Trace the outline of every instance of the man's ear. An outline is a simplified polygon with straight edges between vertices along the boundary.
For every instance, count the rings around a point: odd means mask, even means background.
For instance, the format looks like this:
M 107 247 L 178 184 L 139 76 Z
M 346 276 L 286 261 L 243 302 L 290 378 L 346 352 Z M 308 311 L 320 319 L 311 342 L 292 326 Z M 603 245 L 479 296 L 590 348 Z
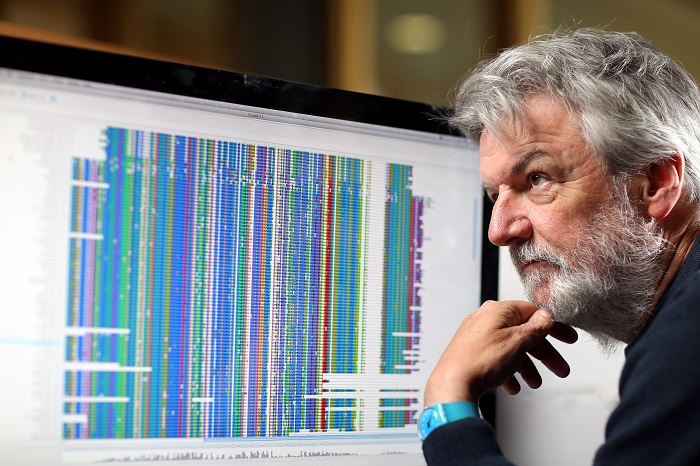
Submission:
M 651 164 L 647 169 L 645 174 L 646 176 L 642 184 L 642 197 L 648 216 L 657 220 L 661 220 L 667 217 L 677 204 L 682 194 L 682 185 L 684 173 L 684 157 L 678 153 L 670 157 Z

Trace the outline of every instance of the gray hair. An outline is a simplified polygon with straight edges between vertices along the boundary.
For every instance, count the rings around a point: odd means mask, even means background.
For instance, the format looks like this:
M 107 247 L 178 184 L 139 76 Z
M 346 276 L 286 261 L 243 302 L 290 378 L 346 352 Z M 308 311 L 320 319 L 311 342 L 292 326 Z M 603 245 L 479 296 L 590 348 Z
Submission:
M 524 123 L 524 104 L 527 97 L 536 94 L 550 95 L 561 100 L 579 126 L 584 142 L 598 155 L 607 174 L 612 178 L 624 178 L 645 169 L 650 164 L 678 154 L 685 158 L 685 185 L 690 203 L 700 201 L 700 94 L 693 78 L 676 62 L 647 40 L 635 33 L 625 33 L 589 28 L 574 30 L 560 30 L 552 34 L 535 38 L 524 44 L 504 50 L 497 56 L 478 65 L 453 95 L 453 113 L 450 123 L 476 142 L 485 128 L 498 134 L 509 124 Z

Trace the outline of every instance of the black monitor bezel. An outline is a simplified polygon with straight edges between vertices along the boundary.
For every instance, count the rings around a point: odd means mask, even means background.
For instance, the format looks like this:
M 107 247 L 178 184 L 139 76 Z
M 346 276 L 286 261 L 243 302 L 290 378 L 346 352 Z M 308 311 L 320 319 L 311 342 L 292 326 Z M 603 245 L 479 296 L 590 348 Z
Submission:
M 8 68 L 57 76 L 202 99 L 345 120 L 404 129 L 442 134 L 459 135 L 446 122 L 448 108 L 435 105 L 259 76 L 109 52 L 0 35 L 0 67 Z

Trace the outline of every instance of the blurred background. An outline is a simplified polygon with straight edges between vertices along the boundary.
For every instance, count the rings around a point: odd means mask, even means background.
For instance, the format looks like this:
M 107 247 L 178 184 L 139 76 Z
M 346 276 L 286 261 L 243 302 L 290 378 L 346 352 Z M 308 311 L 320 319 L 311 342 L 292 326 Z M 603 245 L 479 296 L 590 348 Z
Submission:
M 683 63 L 696 78 L 700 75 L 700 56 L 697 52 L 700 36 L 700 2 L 692 0 L 464 0 L 111 0 L 0 0 L 0 27 L 46 37 L 79 40 L 83 44 L 204 66 L 440 104 L 444 103 L 449 91 L 480 57 L 525 40 L 532 34 L 546 33 L 560 25 L 609 26 L 614 29 L 640 32 Z
M 700 2 L 693 0 L 420 0 L 0 0 L 0 34 L 16 35 L 210 67 L 443 105 L 447 103 L 450 90 L 480 58 L 561 26 L 607 26 L 615 30 L 636 31 L 650 39 L 685 66 L 696 78 L 700 78 Z M 498 394 L 496 433 L 507 456 L 518 465 L 590 465 L 596 449 L 603 440 L 605 421 L 617 402 L 617 383 L 623 360 L 622 353 L 605 357 L 584 334 L 582 341 L 570 347 L 557 346 L 573 367 L 571 376 L 565 381 L 545 374 L 544 386 L 537 391 L 525 389 L 517 398 Z M 523 291 L 506 255 L 501 254 L 500 299 L 522 299 Z

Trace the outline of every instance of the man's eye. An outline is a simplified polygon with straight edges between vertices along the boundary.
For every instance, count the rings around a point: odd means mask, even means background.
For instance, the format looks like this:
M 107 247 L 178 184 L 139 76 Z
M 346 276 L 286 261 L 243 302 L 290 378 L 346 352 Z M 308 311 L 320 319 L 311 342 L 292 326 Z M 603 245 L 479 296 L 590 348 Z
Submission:
M 530 185 L 534 187 L 537 187 L 543 184 L 546 180 L 546 178 L 542 175 L 538 173 L 537 173 L 529 175 L 529 179 Z

